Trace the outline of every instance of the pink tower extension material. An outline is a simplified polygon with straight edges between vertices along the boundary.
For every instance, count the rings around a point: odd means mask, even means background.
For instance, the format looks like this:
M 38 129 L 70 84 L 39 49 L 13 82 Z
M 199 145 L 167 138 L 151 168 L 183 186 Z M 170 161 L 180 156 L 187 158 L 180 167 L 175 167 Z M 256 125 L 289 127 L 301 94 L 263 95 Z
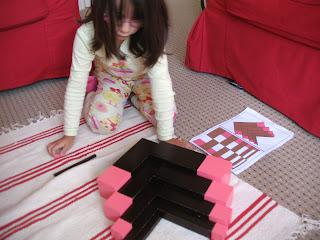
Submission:
M 205 155 L 163 142 L 159 144 L 142 139 L 113 165 L 105 170 L 98 178 L 98 185 L 101 196 L 105 199 L 104 208 L 105 215 L 116 223 L 111 227 L 111 235 L 115 240 L 130 239 L 142 239 L 146 237 L 160 218 L 164 218 L 201 234 L 213 240 L 225 239 L 232 214 L 231 204 L 233 196 L 233 189 L 229 184 L 231 173 L 232 164 L 223 159 Z

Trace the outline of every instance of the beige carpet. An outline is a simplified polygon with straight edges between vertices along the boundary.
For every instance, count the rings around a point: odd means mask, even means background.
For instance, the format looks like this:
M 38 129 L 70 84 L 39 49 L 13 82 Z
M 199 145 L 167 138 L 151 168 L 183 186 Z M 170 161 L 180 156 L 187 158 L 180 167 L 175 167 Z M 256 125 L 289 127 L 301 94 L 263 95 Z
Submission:
M 176 135 L 189 139 L 211 127 L 236 115 L 247 107 L 254 109 L 278 124 L 283 126 L 294 132 L 294 138 L 280 148 L 264 157 L 253 166 L 240 175 L 241 178 L 272 197 L 284 206 L 298 214 L 307 214 L 320 220 L 320 139 L 309 134 L 283 115 L 264 104 L 247 93 L 237 89 L 229 84 L 222 78 L 208 74 L 192 72 L 183 65 L 184 61 L 186 38 L 192 24 L 200 12 L 200 0 L 167 0 L 171 14 L 172 32 L 167 50 L 173 54 L 169 56 L 170 70 L 173 81 L 178 109 L 178 118 L 176 124 Z M 67 79 L 54 79 L 45 81 L 29 86 L 11 91 L 0 92 L 0 127 L 9 128 L 13 123 L 28 124 L 28 119 L 40 116 L 49 116 L 51 111 L 63 108 L 63 97 Z M 320 232 L 315 232 L 304 239 L 320 239 Z

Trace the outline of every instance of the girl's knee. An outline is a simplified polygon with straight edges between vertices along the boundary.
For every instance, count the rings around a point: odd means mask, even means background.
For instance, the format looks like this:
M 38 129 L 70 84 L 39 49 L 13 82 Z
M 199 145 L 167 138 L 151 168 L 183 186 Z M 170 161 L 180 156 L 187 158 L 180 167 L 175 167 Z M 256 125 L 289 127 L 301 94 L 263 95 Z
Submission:
M 86 117 L 86 119 L 87 123 L 91 130 L 96 133 L 103 134 L 109 134 L 113 132 L 117 129 L 119 125 L 121 120 L 121 116 L 119 115 L 111 116 L 103 118 L 102 116 L 98 116 L 90 114 Z
M 120 123 L 123 110 L 122 105 L 113 105 L 109 102 L 105 101 L 104 97 L 100 94 L 95 93 L 93 98 L 89 103 L 87 107 L 87 111 L 84 112 L 85 117 L 88 125 L 93 132 L 101 134 L 108 134 L 116 130 Z M 88 95 L 89 96 L 90 92 Z M 86 108 L 86 103 L 85 106 Z

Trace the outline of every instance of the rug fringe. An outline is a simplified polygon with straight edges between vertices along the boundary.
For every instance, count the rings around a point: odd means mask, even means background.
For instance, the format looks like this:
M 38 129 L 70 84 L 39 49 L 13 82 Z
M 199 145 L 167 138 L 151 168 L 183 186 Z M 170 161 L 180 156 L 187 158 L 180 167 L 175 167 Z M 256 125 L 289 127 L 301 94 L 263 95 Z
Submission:
M 40 111 L 38 114 L 38 115 L 32 118 L 27 119 L 28 124 L 15 123 L 9 125 L 11 126 L 7 127 L 0 127 L 0 136 L 22 128 L 35 124 L 44 120 L 52 118 L 57 116 L 63 114 L 63 110 L 58 109 L 60 110 L 51 110 L 48 117 L 44 116 Z
M 289 238 L 285 239 L 288 240 L 297 240 L 311 232 L 316 230 L 320 231 L 320 220 L 316 220 L 307 215 L 302 215 L 301 219 L 301 223 L 297 229 L 291 234 Z

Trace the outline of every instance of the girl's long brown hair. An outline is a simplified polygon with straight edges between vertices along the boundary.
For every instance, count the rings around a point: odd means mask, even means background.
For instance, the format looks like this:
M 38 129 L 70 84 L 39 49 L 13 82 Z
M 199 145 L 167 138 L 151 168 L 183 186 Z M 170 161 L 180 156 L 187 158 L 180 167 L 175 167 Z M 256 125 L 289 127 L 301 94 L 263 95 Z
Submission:
M 134 18 L 142 22 L 141 28 L 134 34 L 130 36 L 130 43 L 129 50 L 137 57 L 143 57 L 145 60 L 145 67 L 152 67 L 163 53 L 168 36 L 168 29 L 169 25 L 167 8 L 164 0 L 120 0 L 120 6 L 118 9 L 116 5 L 116 0 L 91 0 L 91 10 L 82 22 L 83 23 L 93 22 L 95 32 L 92 44 L 93 50 L 96 51 L 103 47 L 105 48 L 106 57 L 109 58 L 113 55 L 121 58 L 122 56 L 116 44 L 116 27 L 121 21 L 124 16 L 126 5 L 130 1 L 134 9 Z M 107 15 L 108 21 L 103 20 Z

